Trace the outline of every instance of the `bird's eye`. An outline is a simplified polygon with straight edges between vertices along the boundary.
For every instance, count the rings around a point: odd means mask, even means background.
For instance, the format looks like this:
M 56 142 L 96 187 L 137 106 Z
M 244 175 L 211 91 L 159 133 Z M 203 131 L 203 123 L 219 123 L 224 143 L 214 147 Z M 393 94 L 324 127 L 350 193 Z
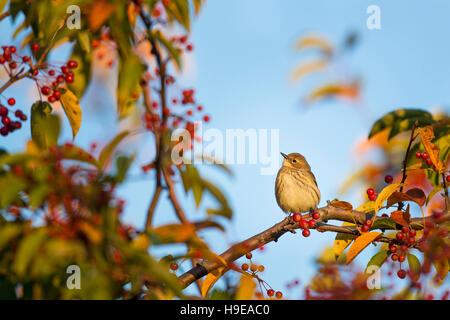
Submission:
M 295 163 L 296 163 L 296 160 L 295 159 L 291 160 Z

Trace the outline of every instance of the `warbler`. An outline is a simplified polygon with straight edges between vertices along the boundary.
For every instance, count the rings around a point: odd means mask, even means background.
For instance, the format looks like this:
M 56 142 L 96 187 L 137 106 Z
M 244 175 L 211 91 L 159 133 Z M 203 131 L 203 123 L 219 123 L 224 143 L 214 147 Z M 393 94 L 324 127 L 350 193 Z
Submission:
M 320 192 L 314 175 L 311 170 L 311 168 L 304 156 L 298 153 L 291 153 L 288 155 L 281 153 L 284 158 L 282 165 L 278 172 L 275 185 L 275 193 L 277 202 L 279 206 L 285 213 L 290 214 L 290 213 L 313 212 L 318 206 L 320 199 Z

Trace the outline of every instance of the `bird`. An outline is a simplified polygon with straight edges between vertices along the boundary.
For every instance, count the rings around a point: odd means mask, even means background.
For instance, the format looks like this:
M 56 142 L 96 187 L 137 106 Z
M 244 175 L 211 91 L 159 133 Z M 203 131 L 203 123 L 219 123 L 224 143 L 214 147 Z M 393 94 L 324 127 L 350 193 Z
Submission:
M 320 201 L 320 191 L 315 177 L 311 170 L 311 168 L 304 156 L 298 153 L 291 153 L 287 155 L 283 153 L 281 153 L 284 159 L 281 167 L 278 172 L 275 184 L 275 194 L 278 205 L 286 214 L 308 212 L 313 212 L 317 207 Z

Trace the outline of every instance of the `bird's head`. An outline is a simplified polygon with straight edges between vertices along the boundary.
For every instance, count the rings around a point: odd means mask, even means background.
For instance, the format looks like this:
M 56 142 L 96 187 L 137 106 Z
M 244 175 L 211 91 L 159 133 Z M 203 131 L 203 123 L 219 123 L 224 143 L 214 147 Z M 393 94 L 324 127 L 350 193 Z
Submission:
M 291 153 L 287 155 L 283 153 L 280 154 L 283 156 L 284 160 L 282 164 L 283 167 L 286 167 L 299 170 L 309 170 L 311 169 L 309 165 L 304 156 L 298 153 Z

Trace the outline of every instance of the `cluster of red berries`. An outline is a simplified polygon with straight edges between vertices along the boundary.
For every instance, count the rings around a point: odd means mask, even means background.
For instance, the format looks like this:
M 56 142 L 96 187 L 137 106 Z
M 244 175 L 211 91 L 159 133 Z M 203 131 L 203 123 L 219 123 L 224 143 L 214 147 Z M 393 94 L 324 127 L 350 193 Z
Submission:
M 317 211 L 312 214 L 312 219 L 307 220 L 302 218 L 304 217 L 299 213 L 294 213 L 293 218 L 294 221 L 298 223 L 301 229 L 303 229 L 302 234 L 305 238 L 310 236 L 310 232 L 309 228 L 314 228 L 316 225 L 316 220 L 320 219 L 320 215 Z
M 364 224 L 361 228 L 362 233 L 363 232 L 367 232 L 369 231 L 371 226 L 372 226 L 373 222 L 371 219 L 367 219 Z
M 192 43 L 188 43 L 188 38 L 185 34 L 184 36 L 178 37 L 173 37 L 171 38 L 171 42 L 175 44 L 189 52 L 193 51 L 194 47 Z
M 251 260 L 253 256 L 251 252 L 250 252 L 246 254 L 246 258 L 251 261 L 249 262 L 251 263 L 243 263 L 241 266 L 241 270 L 247 273 L 250 269 L 252 275 L 255 276 L 258 272 L 262 273 L 265 269 L 266 268 L 262 265 L 258 265 L 254 264 Z M 271 297 L 275 296 L 277 298 L 281 299 L 283 295 L 281 291 L 276 291 L 271 288 L 267 289 L 266 285 L 268 285 L 267 283 L 256 276 L 257 280 L 259 281 L 262 286 L 261 288 L 264 287 L 268 296 Z
M 426 152 L 416 152 L 416 158 L 419 159 L 423 159 L 426 163 L 427 165 L 432 166 L 432 165 L 434 166 L 432 161 L 429 156 Z
M 402 279 L 406 278 L 407 272 L 401 268 L 401 263 L 405 261 L 408 253 L 409 247 L 413 246 L 416 242 L 415 238 L 416 234 L 415 230 L 408 227 L 403 227 L 396 235 L 396 240 L 390 244 L 389 248 L 389 252 L 392 261 L 398 261 L 400 264 L 400 268 L 397 273 L 397 276 Z
M 10 133 L 21 128 L 23 124 L 19 121 L 14 121 L 10 118 L 9 114 L 10 110 L 5 106 L 0 104 L 0 112 L 1 124 L 3 125 L 0 129 L 0 135 L 2 136 L 6 136 Z M 27 117 L 21 110 L 17 110 L 13 113 L 16 118 L 17 118 L 22 121 L 26 121 Z M 9 100 L 8 98 L 8 105 L 12 106 L 16 103 L 15 102 L 14 98 L 10 98 Z
M 372 188 L 368 188 L 366 192 L 368 196 L 369 200 L 373 201 L 376 200 L 377 195 L 376 194 L 374 189 Z
M 48 68 L 43 71 L 43 76 L 39 82 L 46 82 L 47 84 L 40 86 L 41 93 L 45 96 L 49 96 L 47 97 L 48 102 L 53 103 L 59 100 L 61 96 L 61 92 L 59 88 L 64 82 L 69 83 L 74 83 L 74 72 L 71 70 L 78 67 L 78 63 L 74 60 L 70 60 L 65 64 L 58 68 Z

